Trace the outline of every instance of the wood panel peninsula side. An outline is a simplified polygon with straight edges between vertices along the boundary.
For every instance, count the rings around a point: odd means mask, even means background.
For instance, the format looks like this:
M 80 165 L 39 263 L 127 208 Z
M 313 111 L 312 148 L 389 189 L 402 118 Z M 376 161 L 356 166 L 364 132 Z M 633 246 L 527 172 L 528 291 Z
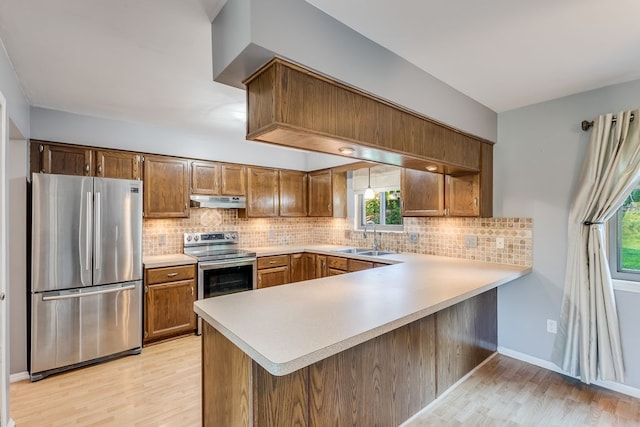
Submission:
M 497 333 L 497 287 L 529 273 L 530 268 L 415 254 L 396 254 L 381 257 L 395 265 L 197 301 L 194 310 L 205 319 L 202 349 L 203 426 L 263 426 L 286 425 L 315 426 L 337 425 L 346 426 L 366 425 L 397 426 L 425 407 L 459 379 L 496 351 Z

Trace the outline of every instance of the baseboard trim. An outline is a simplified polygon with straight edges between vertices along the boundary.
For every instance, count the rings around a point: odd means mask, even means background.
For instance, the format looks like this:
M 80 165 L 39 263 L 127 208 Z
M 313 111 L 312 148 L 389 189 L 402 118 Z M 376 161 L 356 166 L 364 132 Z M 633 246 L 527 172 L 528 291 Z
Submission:
M 29 373 L 26 371 L 25 371 L 13 374 L 10 375 L 10 383 L 21 381 L 26 379 L 30 379 Z
M 558 366 L 551 362 L 503 347 L 498 347 L 498 353 L 533 365 L 577 379 L 579 377 L 572 376 L 561 370 Z M 620 383 L 609 381 L 596 381 L 592 384 L 627 395 L 637 398 L 640 398 L 640 389 Z
M 498 352 L 492 354 L 483 361 L 446 390 L 439 396 L 415 414 L 401 424 L 399 427 L 408 426 L 410 422 L 419 417 L 423 412 L 427 411 L 454 390 L 467 379 L 472 375 L 485 364 L 498 355 Z

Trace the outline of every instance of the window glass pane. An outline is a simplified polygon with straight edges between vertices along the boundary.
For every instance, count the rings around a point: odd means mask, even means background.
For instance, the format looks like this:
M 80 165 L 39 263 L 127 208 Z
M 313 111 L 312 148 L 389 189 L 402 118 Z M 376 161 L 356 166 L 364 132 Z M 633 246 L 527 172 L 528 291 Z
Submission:
M 620 268 L 623 270 L 640 270 L 640 189 L 634 189 L 626 200 L 619 212 L 619 231 L 621 235 L 619 239 L 620 245 L 619 256 L 620 254 Z
M 385 224 L 390 225 L 402 225 L 402 220 L 400 202 L 400 190 L 395 191 L 389 191 L 384 194 L 385 198 Z
M 365 223 L 372 221 L 376 224 L 380 224 L 380 193 L 376 193 L 376 195 L 373 199 L 365 200 Z

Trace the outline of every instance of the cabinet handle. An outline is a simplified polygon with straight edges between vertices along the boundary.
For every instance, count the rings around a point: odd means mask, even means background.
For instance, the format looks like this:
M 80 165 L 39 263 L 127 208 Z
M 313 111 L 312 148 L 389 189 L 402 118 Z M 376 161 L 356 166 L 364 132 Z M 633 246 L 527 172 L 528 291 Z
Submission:
M 478 204 L 478 198 L 476 197 L 474 197 L 474 205 L 477 206 Z
M 86 164 L 85 167 L 85 172 L 88 174 L 90 172 L 90 168 L 89 164 Z
M 98 165 L 97 171 L 99 176 L 103 175 L 102 174 L 102 166 L 103 165 L 99 164 Z
M 191 286 L 191 292 L 192 298 L 194 295 L 194 288 L 195 287 Z
M 168 273 L 167 276 L 170 277 L 174 277 L 178 275 L 178 273 L 176 272 L 172 272 L 174 273 Z
M 270 261 L 269 264 L 274 264 L 277 262 L 275 261 Z
M 188 208 L 187 203 L 184 204 L 184 209 L 187 210 Z
M 44 150 L 44 145 L 40 144 L 39 147 L 39 152 L 41 152 L 41 154 Z
M 40 170 L 40 173 L 46 173 L 45 169 L 44 168 Z

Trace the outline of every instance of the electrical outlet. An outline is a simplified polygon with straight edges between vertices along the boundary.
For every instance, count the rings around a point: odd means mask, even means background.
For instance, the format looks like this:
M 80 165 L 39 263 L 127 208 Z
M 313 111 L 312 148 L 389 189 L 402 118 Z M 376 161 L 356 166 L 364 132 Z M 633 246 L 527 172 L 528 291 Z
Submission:
M 415 232 L 411 232 L 410 234 L 409 232 L 409 241 L 412 243 L 418 243 L 419 238 L 419 234 Z
M 159 246 L 163 246 L 166 245 L 166 235 L 159 235 L 158 238 L 158 244 Z
M 477 236 L 475 235 L 466 235 L 464 241 L 465 247 L 470 248 L 476 248 L 477 246 Z
M 555 320 L 547 319 L 547 332 L 554 334 L 558 333 L 557 332 L 557 323 Z
M 499 249 L 504 249 L 504 238 L 502 237 L 497 237 L 496 240 L 496 248 Z

